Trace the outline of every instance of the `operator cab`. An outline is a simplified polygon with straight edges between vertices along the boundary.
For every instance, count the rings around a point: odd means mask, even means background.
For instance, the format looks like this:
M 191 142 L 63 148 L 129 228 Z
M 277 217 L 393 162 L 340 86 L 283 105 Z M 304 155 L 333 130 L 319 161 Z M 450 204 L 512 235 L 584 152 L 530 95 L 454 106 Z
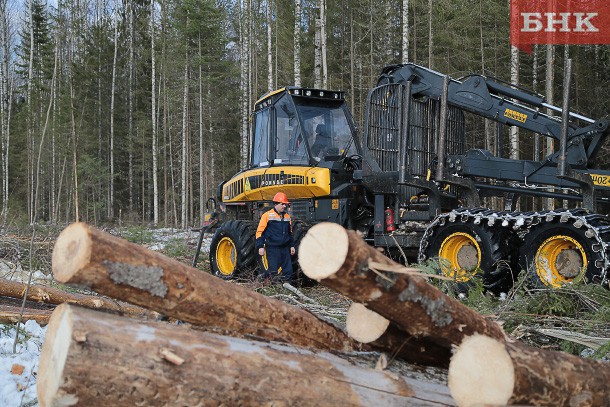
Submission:
M 253 147 L 251 157 L 251 167 L 264 167 L 274 165 L 323 166 L 325 162 L 333 162 L 359 153 L 355 137 L 356 129 L 346 104 L 343 92 L 295 87 L 287 87 L 267 93 L 256 102 L 253 117 Z

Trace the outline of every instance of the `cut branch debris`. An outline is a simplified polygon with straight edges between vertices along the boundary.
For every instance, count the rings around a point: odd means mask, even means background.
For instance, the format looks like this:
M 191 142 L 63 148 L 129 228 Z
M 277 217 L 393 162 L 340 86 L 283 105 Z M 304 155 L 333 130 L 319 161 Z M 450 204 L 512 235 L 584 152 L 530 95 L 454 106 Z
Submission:
M 96 309 L 101 309 L 118 312 L 128 315 L 153 318 L 157 318 L 158 314 L 141 307 L 135 306 L 131 304 L 97 296 L 72 293 L 67 292 L 57 288 L 38 285 L 30 285 L 27 296 L 27 300 L 42 303 L 57 305 L 66 302 L 80 305 L 86 307 Z M 0 278 L 0 296 L 3 296 L 22 299 L 28 284 Z

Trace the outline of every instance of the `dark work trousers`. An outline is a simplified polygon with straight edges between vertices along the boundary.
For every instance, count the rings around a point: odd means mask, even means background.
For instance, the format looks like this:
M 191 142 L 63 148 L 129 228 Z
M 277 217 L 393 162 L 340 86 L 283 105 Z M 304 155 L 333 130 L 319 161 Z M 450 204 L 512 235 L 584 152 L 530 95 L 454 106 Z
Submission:
M 268 269 L 271 278 L 275 278 L 280 277 L 283 282 L 290 282 L 292 279 L 293 271 L 290 250 L 290 246 L 279 247 L 269 246 L 265 246 L 266 254 L 269 268 Z M 278 277 L 278 271 L 281 266 L 281 273 Z

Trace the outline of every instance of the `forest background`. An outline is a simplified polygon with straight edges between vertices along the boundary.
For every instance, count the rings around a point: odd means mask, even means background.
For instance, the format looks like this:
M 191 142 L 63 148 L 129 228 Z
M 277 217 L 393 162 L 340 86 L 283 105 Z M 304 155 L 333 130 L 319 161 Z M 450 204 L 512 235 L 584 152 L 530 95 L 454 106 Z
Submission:
M 509 44 L 510 0 L 352 0 L 329 2 L 325 0 L 122 0 L 0 0 L 0 207 L 2 224 L 48 223 L 59 224 L 79 220 L 94 223 L 137 223 L 186 227 L 200 223 L 208 197 L 215 197 L 217 184 L 247 165 L 249 136 L 249 114 L 255 100 L 269 90 L 294 85 L 345 91 L 355 119 L 362 129 L 366 97 L 384 66 L 409 61 L 421 64 L 457 78 L 474 72 L 510 81 L 545 95 L 549 102 L 561 105 L 564 60 L 571 58 L 575 64 L 571 108 L 592 118 L 608 116 L 610 75 L 610 49 L 609 45 L 535 46 L 531 54 L 519 51 Z M 549 146 L 520 139 L 518 133 L 510 129 L 508 156 L 541 156 Z M 497 150 L 496 139 L 489 135 L 472 135 L 471 146 Z

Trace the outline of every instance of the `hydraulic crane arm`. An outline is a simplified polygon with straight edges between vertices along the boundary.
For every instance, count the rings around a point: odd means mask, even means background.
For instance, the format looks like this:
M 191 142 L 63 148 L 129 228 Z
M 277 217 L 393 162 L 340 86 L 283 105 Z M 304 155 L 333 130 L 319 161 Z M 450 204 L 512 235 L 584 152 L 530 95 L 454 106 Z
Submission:
M 491 79 L 481 75 L 470 75 L 459 80 L 453 79 L 449 81 L 447 100 L 448 104 L 500 123 L 515 126 L 558 140 L 561 133 L 561 117 L 554 117 L 541 112 L 540 109 L 549 109 L 561 113 L 561 108 L 546 103 L 541 95 L 535 94 Z M 381 75 L 377 85 L 412 82 L 412 97 L 426 96 L 435 99 L 440 99 L 442 94 L 444 75 L 438 72 L 408 62 L 408 64 L 386 66 Z M 588 123 L 583 127 L 577 127 L 574 123 L 570 123 L 568 131 L 568 143 L 575 146 L 582 153 L 572 156 L 577 160 L 572 164 L 581 165 L 596 153 L 608 131 L 608 121 L 591 119 L 571 112 L 570 117 Z

